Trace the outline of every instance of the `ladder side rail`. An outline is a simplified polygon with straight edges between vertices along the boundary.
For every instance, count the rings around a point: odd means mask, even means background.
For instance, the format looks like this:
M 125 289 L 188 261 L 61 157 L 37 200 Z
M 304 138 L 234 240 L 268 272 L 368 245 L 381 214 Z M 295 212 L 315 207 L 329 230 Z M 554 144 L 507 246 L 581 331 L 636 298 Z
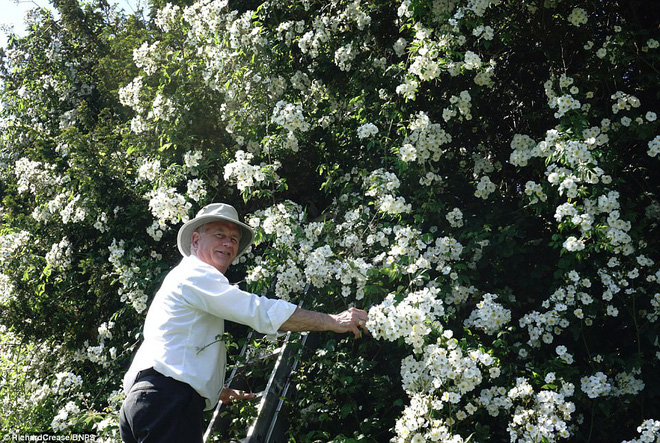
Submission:
M 205 432 L 203 438 L 203 442 L 206 443 L 208 442 L 212 432 L 222 408 L 223 403 L 219 401 L 215 409 L 206 431 Z M 240 356 L 245 356 L 247 352 L 248 345 L 251 341 L 253 335 L 253 331 L 249 331 L 247 339 L 240 352 Z M 238 371 L 239 365 L 234 366 L 226 383 L 226 386 L 231 386 L 232 383 Z
M 278 393 L 281 393 L 286 380 L 289 378 L 292 365 L 297 363 L 297 356 L 291 356 L 292 350 L 289 342 L 292 334 L 290 330 L 286 335 L 285 341 L 281 348 L 282 350 L 276 362 L 259 405 L 257 416 L 252 425 L 249 429 L 246 438 L 241 442 L 248 443 L 268 442 L 265 434 L 271 433 L 273 418 L 276 410 L 279 406 L 280 396 L 274 397 L 273 388 L 276 383 L 280 388 Z M 302 307 L 304 302 L 304 297 L 308 292 L 311 286 L 308 281 L 303 291 L 303 295 L 298 303 L 298 307 Z
M 290 372 L 293 361 L 293 348 L 289 342 L 291 338 L 291 331 L 287 335 L 286 341 L 271 374 L 258 408 L 257 416 L 252 425 L 249 429 L 246 437 L 242 442 L 253 442 L 253 443 L 266 441 L 264 438 L 270 424 L 279 399 L 279 395 L 285 382 L 287 376 Z
M 309 334 L 307 333 L 302 335 L 301 346 L 292 364 L 289 372 L 286 377 L 286 381 L 281 393 L 280 394 L 278 403 L 271 419 L 270 425 L 266 434 L 265 442 L 270 442 L 275 428 L 280 418 L 280 414 L 286 397 L 288 396 L 288 392 L 291 384 L 291 379 L 298 366 L 301 354 L 306 344 Z

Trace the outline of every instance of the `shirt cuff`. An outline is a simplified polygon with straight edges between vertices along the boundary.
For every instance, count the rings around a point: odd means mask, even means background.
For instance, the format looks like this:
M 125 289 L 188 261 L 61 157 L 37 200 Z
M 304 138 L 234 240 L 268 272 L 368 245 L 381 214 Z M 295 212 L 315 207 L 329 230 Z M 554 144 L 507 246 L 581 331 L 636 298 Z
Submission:
M 276 337 L 283 334 L 279 329 L 293 314 L 297 308 L 297 306 L 289 302 L 282 300 L 268 310 L 268 316 L 273 329 L 268 335 L 271 336 Z

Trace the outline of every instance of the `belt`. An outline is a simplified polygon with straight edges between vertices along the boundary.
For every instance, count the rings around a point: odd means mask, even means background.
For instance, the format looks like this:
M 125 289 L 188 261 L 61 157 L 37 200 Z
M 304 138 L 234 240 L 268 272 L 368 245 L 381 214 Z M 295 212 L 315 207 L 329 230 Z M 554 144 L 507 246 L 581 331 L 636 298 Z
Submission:
M 157 371 L 152 367 L 151 367 L 138 372 L 134 383 L 136 383 L 142 379 L 148 376 L 163 376 L 162 374 Z
M 138 372 L 138 373 L 132 386 L 131 391 L 133 388 L 140 380 L 149 376 L 155 376 L 164 377 L 169 380 L 173 383 L 178 384 L 192 391 L 196 397 L 200 399 L 200 401 L 204 402 L 204 398 L 195 390 L 188 384 L 164 375 L 157 371 L 152 367 Z

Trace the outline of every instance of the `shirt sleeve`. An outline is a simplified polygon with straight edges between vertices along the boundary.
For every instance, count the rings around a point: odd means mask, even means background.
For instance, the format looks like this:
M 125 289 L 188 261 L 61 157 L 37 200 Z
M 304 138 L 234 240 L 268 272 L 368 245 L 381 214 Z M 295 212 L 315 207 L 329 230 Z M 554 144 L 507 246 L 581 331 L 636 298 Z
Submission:
M 185 301 L 194 307 L 220 318 L 247 325 L 261 333 L 270 335 L 277 334 L 280 327 L 295 311 L 296 305 L 280 299 L 273 299 L 253 294 L 242 290 L 235 286 L 230 284 L 224 275 L 209 265 L 198 260 L 196 264 L 189 269 L 182 283 L 182 295 Z

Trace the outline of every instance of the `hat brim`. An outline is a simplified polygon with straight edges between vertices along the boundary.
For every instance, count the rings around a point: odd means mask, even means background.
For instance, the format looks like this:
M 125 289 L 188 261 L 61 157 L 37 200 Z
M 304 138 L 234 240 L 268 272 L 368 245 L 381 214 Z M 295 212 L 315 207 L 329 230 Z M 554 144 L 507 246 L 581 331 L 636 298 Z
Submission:
M 177 238 L 178 249 L 183 256 L 189 256 L 191 253 L 192 234 L 196 229 L 205 224 L 220 221 L 228 221 L 238 226 L 241 232 L 238 251 L 236 258 L 240 257 L 253 243 L 254 235 L 253 229 L 249 226 L 241 222 L 231 218 L 219 215 L 210 215 L 205 215 L 199 216 L 185 223 L 179 230 Z

